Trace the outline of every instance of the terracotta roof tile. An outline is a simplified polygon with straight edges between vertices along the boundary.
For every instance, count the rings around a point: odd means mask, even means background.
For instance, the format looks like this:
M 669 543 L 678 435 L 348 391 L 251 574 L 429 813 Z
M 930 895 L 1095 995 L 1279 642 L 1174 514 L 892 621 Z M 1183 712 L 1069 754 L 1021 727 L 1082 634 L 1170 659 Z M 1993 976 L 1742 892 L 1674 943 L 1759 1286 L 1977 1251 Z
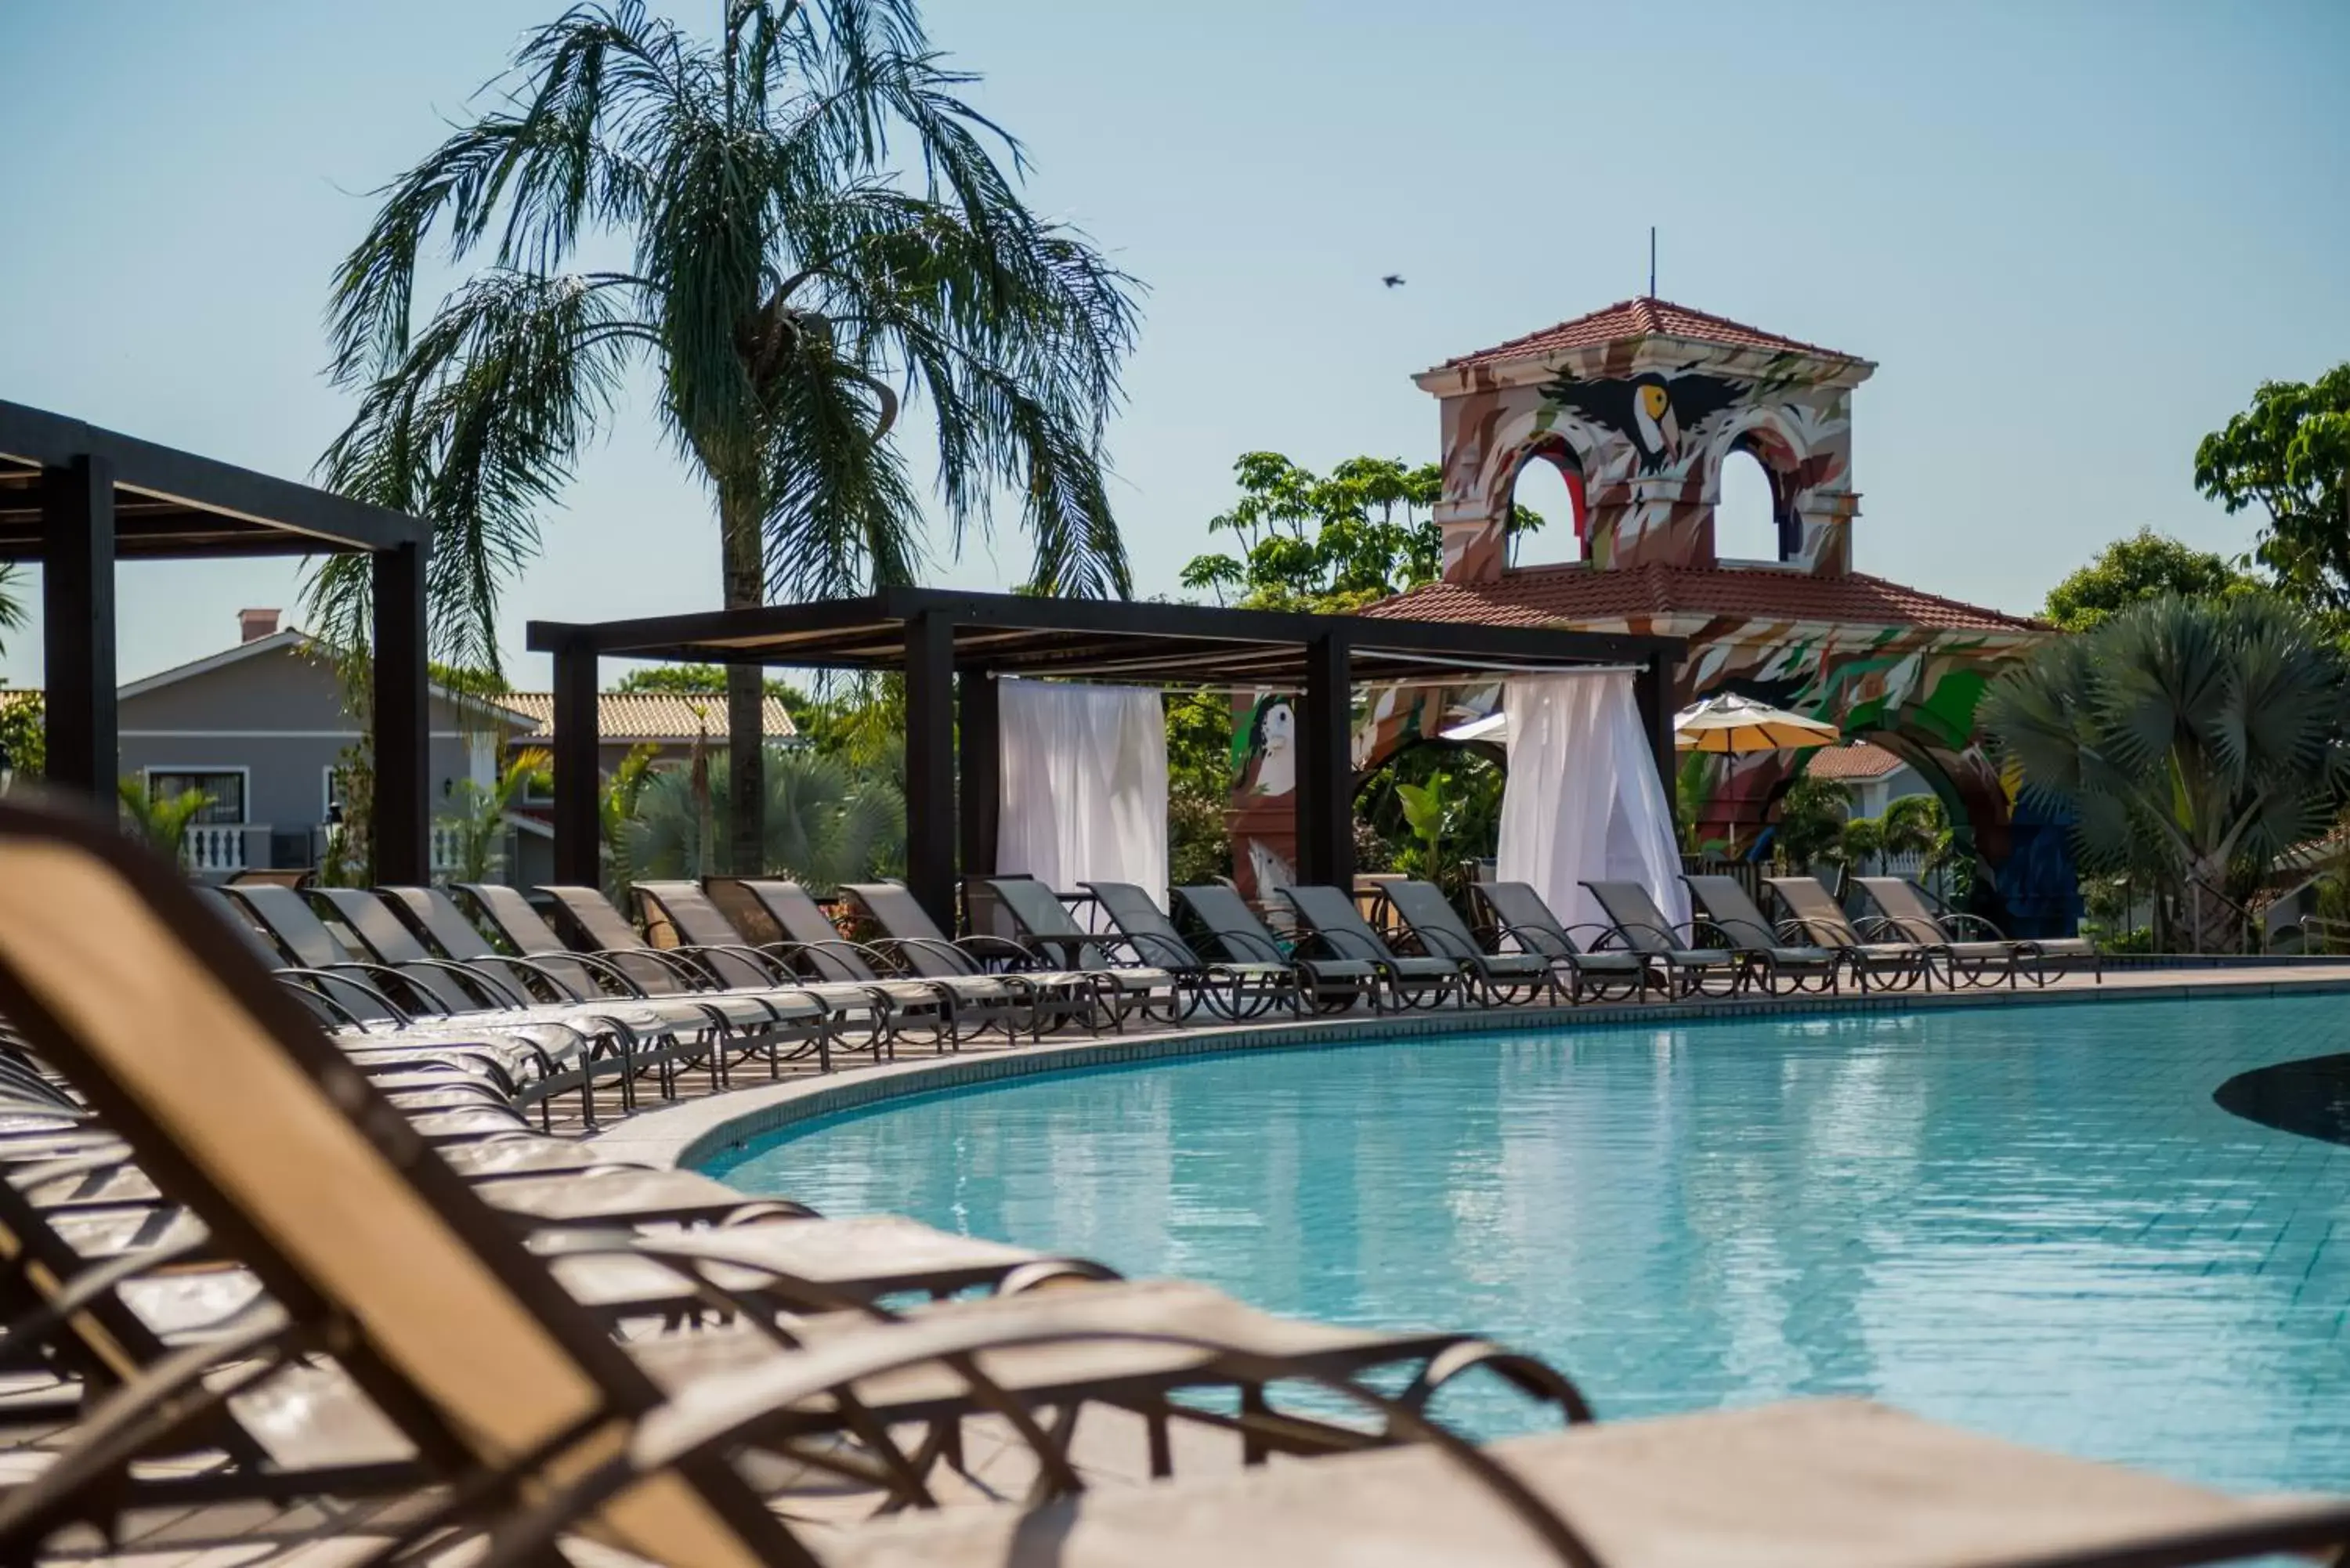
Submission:
M 1866 781 L 1884 777 L 1906 764 L 1893 753 L 1864 742 L 1852 744 L 1823 748 L 1812 753 L 1805 771 L 1810 777 L 1840 781 Z
M 1857 357 L 1780 336 L 1704 312 L 1651 297 L 1638 297 L 1623 301 L 1539 331 L 1445 361 L 1441 369 L 1453 369 L 1545 356 L 1643 336 L 1657 335 L 1742 348 L 1803 353 L 1852 360 Z
M 724 696 L 691 697 L 668 691 L 598 693 L 598 732 L 605 742 L 663 742 L 675 744 L 690 743 L 704 727 L 716 741 L 723 742 L 726 729 Z M 500 703 L 530 718 L 533 728 L 520 740 L 546 741 L 554 736 L 554 703 L 551 692 L 509 692 L 497 699 Z M 797 732 L 781 701 L 770 696 L 763 704 L 764 732 L 769 740 L 793 739 Z
M 2012 633 L 2044 631 L 2041 622 L 1939 597 L 1864 574 L 1828 577 L 1757 567 L 1690 568 L 1654 565 L 1621 570 L 1600 570 L 1581 563 L 1513 570 L 1496 582 L 1472 584 L 1434 583 L 1369 607 L 1362 614 L 1402 618 L 1524 626 L 1678 616 L 1701 616 Z

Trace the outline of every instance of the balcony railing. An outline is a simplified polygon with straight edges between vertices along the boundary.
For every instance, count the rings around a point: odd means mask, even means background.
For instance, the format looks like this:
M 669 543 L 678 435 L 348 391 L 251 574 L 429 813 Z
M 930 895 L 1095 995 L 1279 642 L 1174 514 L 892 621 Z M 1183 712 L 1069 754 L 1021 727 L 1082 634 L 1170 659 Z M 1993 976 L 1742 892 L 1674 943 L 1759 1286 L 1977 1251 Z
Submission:
M 248 851 L 249 835 L 257 835 L 265 845 L 269 829 L 265 826 L 244 824 L 191 824 L 185 828 L 181 846 L 182 866 L 192 875 L 225 877 L 249 868 L 252 863 Z

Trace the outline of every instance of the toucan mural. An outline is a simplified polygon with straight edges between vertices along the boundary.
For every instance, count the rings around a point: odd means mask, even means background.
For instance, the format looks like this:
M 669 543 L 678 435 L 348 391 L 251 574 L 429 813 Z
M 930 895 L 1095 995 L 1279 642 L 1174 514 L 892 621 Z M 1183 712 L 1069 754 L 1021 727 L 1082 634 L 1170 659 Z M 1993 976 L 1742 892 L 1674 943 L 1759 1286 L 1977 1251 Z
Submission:
M 1592 422 L 1628 439 L 1638 453 L 1639 472 L 1652 474 L 1681 460 L 1685 444 L 1711 417 L 1735 406 L 1752 387 L 1720 376 L 1693 373 L 1667 375 L 1650 371 L 1627 379 L 1582 380 L 1563 377 L 1546 386 L 1544 395 L 1562 409 L 1573 409 Z

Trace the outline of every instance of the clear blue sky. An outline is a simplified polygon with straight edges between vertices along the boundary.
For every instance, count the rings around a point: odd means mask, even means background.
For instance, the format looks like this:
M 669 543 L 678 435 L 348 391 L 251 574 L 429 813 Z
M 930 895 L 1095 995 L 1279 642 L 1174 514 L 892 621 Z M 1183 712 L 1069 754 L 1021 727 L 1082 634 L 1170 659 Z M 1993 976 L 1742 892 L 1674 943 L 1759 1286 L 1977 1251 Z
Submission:
M 1648 223 L 1661 227 L 1663 296 L 1879 361 L 1855 408 L 1859 566 L 1936 591 L 2020 610 L 2108 539 L 2147 524 L 2210 548 L 2242 548 L 2252 531 L 2193 495 L 2191 450 L 2265 379 L 2304 379 L 2350 356 L 2350 8 L 2335 4 L 1754 5 L 1490 4 L 932 0 L 934 38 L 985 78 L 979 99 L 1029 145 L 1037 207 L 1078 222 L 1152 290 L 1115 441 L 1119 502 L 1142 589 L 1166 591 L 1229 496 L 1232 459 L 1267 447 L 1317 467 L 1357 452 L 1433 458 L 1437 410 L 1407 378 L 1429 364 L 1640 291 Z M 421 155 L 522 32 L 560 0 L 221 0 L 184 6 L 88 0 L 0 6 L 0 185 L 9 195 L 0 260 L 0 395 L 291 476 L 303 474 L 348 411 L 319 375 L 326 279 L 371 211 L 363 193 Z M 716 603 L 716 538 L 705 498 L 652 437 L 640 402 L 588 462 L 504 615 L 511 673 L 532 685 L 546 672 L 519 649 L 524 620 L 693 610 Z M 291 564 L 126 567 L 120 667 L 128 679 L 224 646 L 240 606 L 294 603 Z M 995 586 L 1022 575 L 1024 544 L 1010 532 L 940 565 L 937 581 Z M 0 676 L 39 680 L 38 634 L 14 639 Z M 707 26 L 721 0 L 692 0 L 675 13 Z

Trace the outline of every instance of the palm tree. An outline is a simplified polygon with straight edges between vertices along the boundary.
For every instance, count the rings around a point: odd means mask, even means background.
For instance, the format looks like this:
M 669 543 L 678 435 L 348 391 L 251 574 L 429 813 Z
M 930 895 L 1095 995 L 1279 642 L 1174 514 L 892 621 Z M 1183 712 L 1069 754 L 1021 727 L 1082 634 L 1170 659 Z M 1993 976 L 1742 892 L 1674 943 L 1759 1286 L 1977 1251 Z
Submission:
M 630 0 L 575 7 L 529 37 L 491 88 L 492 107 L 383 191 L 380 213 L 337 275 L 330 313 L 337 379 L 361 390 L 360 410 L 321 462 L 327 481 L 342 491 L 429 517 L 436 527 L 431 574 L 442 649 L 453 662 L 494 669 L 494 616 L 499 590 L 536 548 L 536 512 L 558 493 L 633 369 L 650 370 L 666 433 L 712 489 L 720 525 L 723 603 L 733 607 L 911 581 L 921 560 L 922 508 L 894 434 L 908 400 L 929 399 L 940 495 L 957 543 L 1001 490 L 1019 496 L 1038 591 L 1105 597 L 1131 591 L 1128 566 L 1104 485 L 1103 426 L 1135 325 L 1133 285 L 1075 231 L 1032 216 L 1017 194 L 1021 148 L 956 94 L 972 78 L 949 69 L 927 43 L 912 0 L 728 0 L 718 38 L 697 39 Z M 734 666 L 727 690 L 735 867 L 758 869 L 761 672 Z M 348 641 L 364 634 L 366 565 L 357 557 L 330 561 L 312 582 L 313 624 Z M 438 233 L 458 263 L 479 262 L 419 328 L 411 321 L 419 255 Z M 610 269 L 582 265 L 582 252 L 627 255 Z
M 0 633 L 20 630 L 25 625 L 27 618 L 23 600 L 18 597 L 23 576 L 21 568 L 13 564 L 0 563 Z M 0 639 L 0 651 L 5 651 L 5 639 Z
M 764 860 L 821 895 L 841 884 L 903 870 L 905 808 L 901 791 L 878 770 L 860 769 L 837 757 L 780 748 L 771 752 L 763 774 L 765 785 Z M 730 779 L 713 774 L 704 793 L 686 771 L 671 771 L 650 774 L 638 798 L 626 854 L 639 876 L 696 877 L 709 870 L 706 820 L 727 806 Z
M 470 779 L 461 782 L 454 810 L 447 815 L 455 831 L 458 874 L 452 880 L 472 883 L 489 881 L 507 825 L 507 816 L 532 781 L 546 770 L 552 759 L 547 750 L 533 748 L 516 753 L 492 784 L 485 787 Z
M 2124 865 L 2136 846 L 2157 845 L 2188 917 L 2190 944 L 2198 950 L 2228 929 L 2222 887 L 2232 867 L 2248 860 L 2264 870 L 2278 852 L 2322 829 L 2339 789 L 2350 780 L 2350 703 L 2341 659 L 2289 605 L 2266 595 L 2221 600 L 2164 597 L 2123 611 L 2087 633 L 2051 642 L 1991 686 L 1981 711 L 1982 724 L 2003 760 L 2021 770 L 2022 790 L 2073 815 L 2085 861 L 2094 868 Z
M 176 864 L 181 857 L 189 826 L 213 802 L 213 797 L 199 790 L 185 790 L 162 800 L 152 795 L 145 780 L 128 776 L 118 781 L 118 794 L 128 827 L 152 848 Z

